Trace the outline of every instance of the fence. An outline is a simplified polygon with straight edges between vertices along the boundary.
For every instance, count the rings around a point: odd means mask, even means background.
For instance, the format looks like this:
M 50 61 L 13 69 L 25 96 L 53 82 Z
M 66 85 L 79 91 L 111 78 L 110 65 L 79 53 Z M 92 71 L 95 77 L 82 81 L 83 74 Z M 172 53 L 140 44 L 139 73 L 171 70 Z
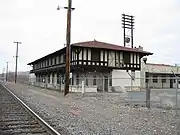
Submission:
M 97 78 L 91 77 L 81 77 L 77 78 L 71 78 L 70 81 L 70 92 L 109 92 L 122 93 L 126 96 L 126 100 L 130 102 L 145 102 L 146 100 L 146 90 L 149 89 L 150 91 L 150 98 L 152 106 L 156 105 L 163 107 L 175 107 L 176 103 L 178 103 L 180 98 L 179 97 L 180 79 L 176 77 L 165 77 L 167 78 L 162 77 L 152 78 L 154 77 L 144 78 L 133 78 L 135 79 L 127 78 L 121 78 L 95 77 Z M 48 78 L 35 79 L 29 79 L 31 80 L 28 84 L 45 88 L 54 89 L 61 91 L 63 91 L 64 90 L 65 82 L 64 78 L 61 77 L 51 78 L 46 77 Z

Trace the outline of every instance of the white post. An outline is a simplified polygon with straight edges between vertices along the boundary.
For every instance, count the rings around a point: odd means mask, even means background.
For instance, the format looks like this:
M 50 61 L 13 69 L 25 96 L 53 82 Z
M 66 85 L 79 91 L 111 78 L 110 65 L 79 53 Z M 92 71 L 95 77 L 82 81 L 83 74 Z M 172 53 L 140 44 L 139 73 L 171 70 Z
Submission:
M 102 87 L 104 93 L 104 78 L 103 74 L 100 73 L 100 74 L 102 77 Z

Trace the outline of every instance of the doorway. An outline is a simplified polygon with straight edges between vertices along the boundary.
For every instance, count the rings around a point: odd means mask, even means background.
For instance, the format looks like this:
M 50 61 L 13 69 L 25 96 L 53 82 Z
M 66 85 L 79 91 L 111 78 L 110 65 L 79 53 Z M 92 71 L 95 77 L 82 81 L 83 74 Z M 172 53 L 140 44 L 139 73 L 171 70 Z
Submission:
M 170 88 L 173 88 L 173 79 L 170 79 Z
M 104 91 L 107 92 L 108 92 L 108 76 L 105 76 L 104 79 Z

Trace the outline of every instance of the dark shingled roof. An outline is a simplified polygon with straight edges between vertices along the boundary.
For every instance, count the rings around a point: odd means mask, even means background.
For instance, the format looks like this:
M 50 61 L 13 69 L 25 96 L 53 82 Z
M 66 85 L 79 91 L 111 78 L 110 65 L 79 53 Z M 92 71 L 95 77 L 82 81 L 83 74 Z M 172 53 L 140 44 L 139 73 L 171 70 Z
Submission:
M 130 48 L 126 47 L 113 44 L 102 42 L 101 42 L 94 40 L 95 41 L 80 42 L 72 44 L 74 46 L 91 47 L 89 48 L 100 48 L 114 50 L 131 51 L 129 52 L 139 52 L 149 55 L 150 55 L 154 54 L 146 51 L 139 50 L 138 48 Z
M 95 41 L 91 41 L 81 42 L 71 44 L 71 46 L 87 47 L 90 48 L 99 48 L 111 50 L 118 50 L 132 52 L 137 52 L 147 55 L 152 55 L 153 53 L 141 50 L 137 48 L 130 48 L 126 47 L 113 44 L 102 42 L 94 40 Z M 57 51 L 47 55 L 34 61 L 30 63 L 27 64 L 29 65 L 33 64 L 33 63 L 38 61 L 53 54 L 57 53 L 61 50 L 63 49 L 63 48 Z

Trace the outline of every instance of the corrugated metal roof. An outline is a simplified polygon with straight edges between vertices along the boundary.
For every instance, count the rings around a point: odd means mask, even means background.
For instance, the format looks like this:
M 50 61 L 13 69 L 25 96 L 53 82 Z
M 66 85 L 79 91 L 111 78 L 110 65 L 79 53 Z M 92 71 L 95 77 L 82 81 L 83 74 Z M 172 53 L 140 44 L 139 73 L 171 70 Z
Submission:
M 176 66 L 165 64 L 161 64 L 151 63 L 147 63 L 147 65 L 151 65 L 160 66 L 166 66 L 170 67 L 174 67 Z

